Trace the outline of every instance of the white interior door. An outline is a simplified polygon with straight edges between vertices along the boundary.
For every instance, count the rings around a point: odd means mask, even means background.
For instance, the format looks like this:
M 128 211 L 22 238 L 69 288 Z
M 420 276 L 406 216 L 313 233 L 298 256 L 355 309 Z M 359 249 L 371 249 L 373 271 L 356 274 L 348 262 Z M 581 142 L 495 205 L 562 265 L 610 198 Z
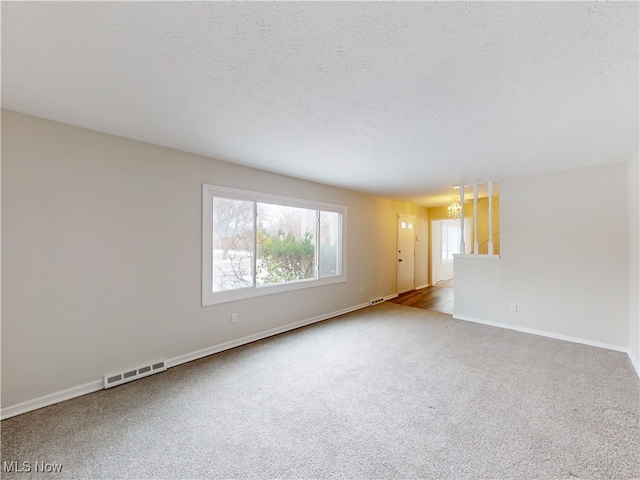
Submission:
M 414 242 L 416 229 L 415 216 L 404 215 L 400 214 L 398 217 L 397 240 L 398 251 L 397 252 L 397 293 L 403 293 L 415 289 L 415 273 L 414 266 L 415 244 Z

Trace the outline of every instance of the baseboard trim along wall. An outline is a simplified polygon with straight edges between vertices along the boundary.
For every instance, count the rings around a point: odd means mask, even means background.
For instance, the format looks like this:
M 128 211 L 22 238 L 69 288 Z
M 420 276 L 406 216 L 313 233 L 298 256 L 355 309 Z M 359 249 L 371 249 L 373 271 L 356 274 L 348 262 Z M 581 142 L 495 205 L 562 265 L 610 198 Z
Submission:
M 167 360 L 167 367 L 170 368 L 217 353 L 283 333 L 315 323 L 349 313 L 369 306 L 369 302 L 330 313 L 321 315 L 255 334 L 196 351 Z
M 639 377 L 640 377 L 640 369 L 638 365 L 638 361 L 634 357 L 629 349 L 624 347 L 573 337 L 553 333 L 549 332 L 511 325 L 498 322 L 489 321 L 463 315 L 453 315 L 454 319 L 462 320 L 511 330 L 562 340 L 616 351 L 627 353 Z
M 166 360 L 167 369 L 173 367 L 233 348 L 260 340 L 315 323 L 349 313 L 370 306 L 368 302 L 355 306 L 303 320 L 231 341 Z M 81 385 L 6 407 L 0 410 L 0 419 L 2 420 L 74 398 L 99 391 L 104 389 L 104 378 Z M 393 298 L 398 295 L 391 295 L 384 299 Z
M 73 387 L 14 405 L 3 408 L 0 412 L 0 419 L 5 419 L 54 404 L 91 393 L 104 389 L 104 379 L 93 381 L 79 386 Z
M 217 353 L 316 323 L 368 307 L 370 303 L 365 303 L 307 319 L 213 346 L 166 360 L 167 369 Z M 97 380 L 3 408 L 0 411 L 0 416 L 2 420 L 77 397 L 96 392 L 104 389 L 104 378 Z M 633 366 L 640 378 L 640 364 L 629 349 L 613 345 L 526 328 L 479 319 L 462 315 L 454 315 L 453 318 L 496 327 L 509 329 L 562 340 L 618 351 L 627 353 Z M 397 297 L 397 293 L 383 297 L 385 301 Z

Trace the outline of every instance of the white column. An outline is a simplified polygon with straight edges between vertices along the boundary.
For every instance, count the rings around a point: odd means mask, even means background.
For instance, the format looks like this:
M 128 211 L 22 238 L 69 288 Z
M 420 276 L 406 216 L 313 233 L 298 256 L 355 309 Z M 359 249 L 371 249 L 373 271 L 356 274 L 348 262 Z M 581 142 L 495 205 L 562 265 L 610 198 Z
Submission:
M 478 231 L 478 214 L 477 210 L 478 190 L 478 184 L 473 184 L 474 206 L 474 249 L 473 254 L 479 254 Z
M 491 180 L 488 184 L 489 210 L 488 215 L 489 223 L 488 228 L 489 235 L 488 248 L 488 255 L 494 255 L 493 232 L 493 224 L 492 220 L 493 212 L 492 214 L 493 192 L 493 183 Z
M 461 237 L 460 244 L 460 253 L 465 255 L 466 249 L 465 251 L 464 230 L 464 189 L 464 185 L 460 185 L 459 189 L 460 201 L 460 208 L 461 206 L 460 217 Z

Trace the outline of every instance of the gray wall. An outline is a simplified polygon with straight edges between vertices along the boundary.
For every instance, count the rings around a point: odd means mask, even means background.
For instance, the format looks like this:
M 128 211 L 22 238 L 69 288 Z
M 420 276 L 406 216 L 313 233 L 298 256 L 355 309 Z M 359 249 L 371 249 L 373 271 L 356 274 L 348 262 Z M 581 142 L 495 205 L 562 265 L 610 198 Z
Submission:
M 639 155 L 637 151 L 629 163 L 628 181 L 629 195 L 629 321 L 629 341 L 630 355 L 640 376 L 640 307 L 639 303 L 640 293 L 640 194 L 640 178 Z
M 102 375 L 162 358 L 169 359 L 307 319 L 359 305 L 396 292 L 395 274 L 396 214 L 417 215 L 418 233 L 425 241 L 416 243 L 416 286 L 428 283 L 428 222 L 426 209 L 405 203 L 342 190 L 243 167 L 3 110 L 2 124 L 2 408 L 102 379 Z M 203 182 L 220 185 L 347 205 L 348 213 L 347 282 L 207 307 L 201 307 L 201 195 Z M 240 314 L 238 323 L 229 322 L 232 311 Z
M 456 278 L 455 315 L 461 317 L 467 317 L 586 341 L 622 349 L 629 349 L 629 227 L 627 181 L 627 162 L 537 176 L 501 180 L 501 258 L 497 260 L 466 258 L 457 258 L 455 265 Z M 518 312 L 510 312 L 510 303 L 518 304 Z

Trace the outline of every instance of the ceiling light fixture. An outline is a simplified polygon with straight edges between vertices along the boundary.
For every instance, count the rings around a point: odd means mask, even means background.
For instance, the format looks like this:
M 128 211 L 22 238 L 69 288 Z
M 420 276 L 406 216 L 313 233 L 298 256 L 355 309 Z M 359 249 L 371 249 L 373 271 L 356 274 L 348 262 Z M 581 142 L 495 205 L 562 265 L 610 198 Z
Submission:
M 461 204 L 456 201 L 454 201 L 449 205 L 447 213 L 448 218 L 453 219 L 459 219 L 461 214 Z

